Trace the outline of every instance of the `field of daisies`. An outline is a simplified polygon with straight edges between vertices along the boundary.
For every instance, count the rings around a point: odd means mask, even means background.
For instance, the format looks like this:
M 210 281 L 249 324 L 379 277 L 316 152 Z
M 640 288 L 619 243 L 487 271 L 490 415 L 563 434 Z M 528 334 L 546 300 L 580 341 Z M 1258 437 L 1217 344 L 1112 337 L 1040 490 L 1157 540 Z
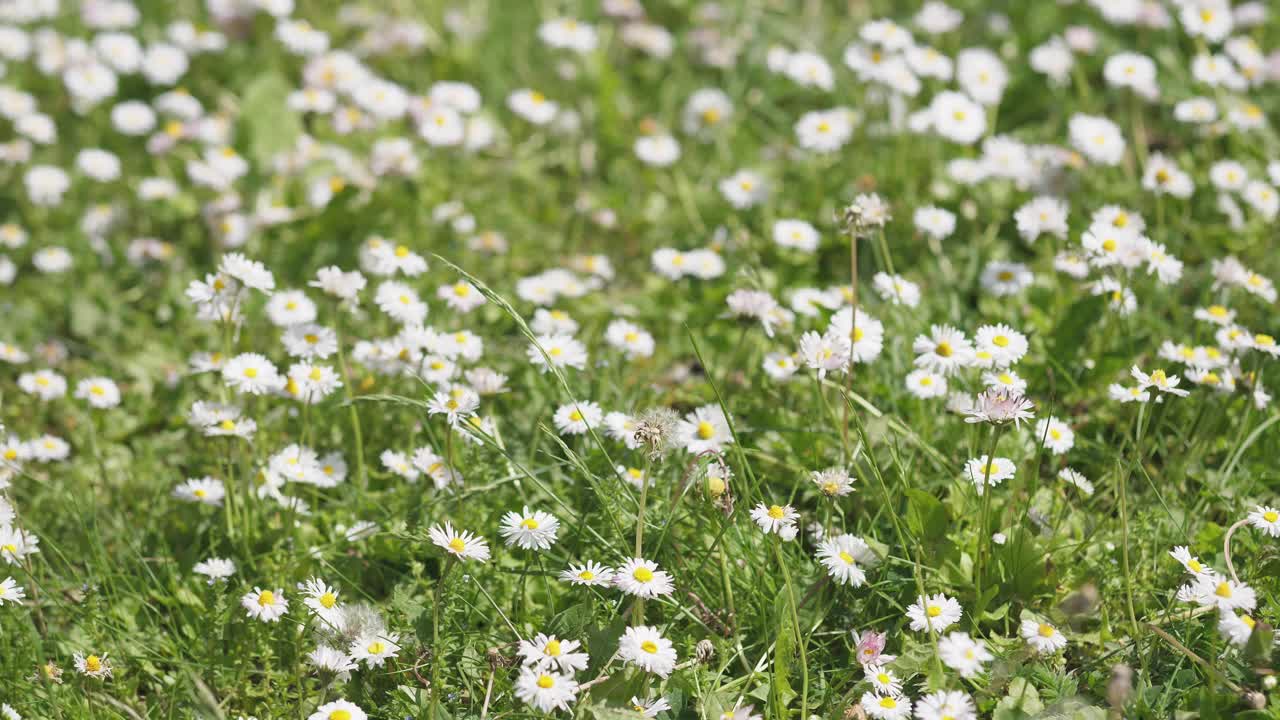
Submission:
M 0 720 L 490 720 L 557 717 L 587 720 L 936 720 L 1280 718 L 1275 625 L 1280 619 L 1280 367 L 1280 224 L 1280 6 L 1255 0 L 0 0 Z

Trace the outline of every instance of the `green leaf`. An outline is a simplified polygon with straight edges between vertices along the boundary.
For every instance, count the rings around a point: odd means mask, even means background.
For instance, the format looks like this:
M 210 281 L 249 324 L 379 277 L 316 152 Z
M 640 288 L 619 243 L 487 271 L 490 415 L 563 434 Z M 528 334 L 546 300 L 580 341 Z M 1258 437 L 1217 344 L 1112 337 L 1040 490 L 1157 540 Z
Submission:
M 1024 678 L 1014 678 L 1010 683 L 1005 697 L 1001 699 L 992 715 L 993 720 L 1020 720 L 1034 716 L 1042 711 L 1044 707 L 1036 688 Z
M 775 602 L 775 621 L 777 629 L 777 638 L 775 648 L 773 674 L 771 685 L 775 708 L 786 708 L 797 694 L 790 685 L 789 680 L 792 656 L 796 651 L 797 641 L 792 620 L 791 593 L 782 591 Z
M 1270 663 L 1275 636 L 1273 627 L 1269 624 L 1259 620 L 1255 626 L 1244 649 L 1244 657 L 1251 664 L 1255 666 L 1266 666 Z
M 550 624 L 550 631 L 559 637 L 575 638 L 581 636 L 592 620 L 594 613 L 593 604 L 588 601 L 571 606 L 554 617 Z
M 1061 320 L 1052 332 L 1051 348 L 1054 357 L 1059 360 L 1075 357 L 1084 345 L 1085 336 L 1105 313 L 1105 296 L 1090 296 L 1073 303 L 1063 315 Z
M 915 488 L 910 488 L 905 491 L 908 499 L 908 526 L 916 536 L 926 540 L 934 540 L 945 535 L 949 525 L 945 508 L 939 500 L 931 494 Z
M 247 87 L 242 98 L 241 117 L 249 136 L 249 154 L 258 166 L 265 167 L 275 154 L 292 148 L 303 129 L 298 115 L 287 106 L 286 99 L 293 88 L 280 73 L 268 72 L 257 76 Z

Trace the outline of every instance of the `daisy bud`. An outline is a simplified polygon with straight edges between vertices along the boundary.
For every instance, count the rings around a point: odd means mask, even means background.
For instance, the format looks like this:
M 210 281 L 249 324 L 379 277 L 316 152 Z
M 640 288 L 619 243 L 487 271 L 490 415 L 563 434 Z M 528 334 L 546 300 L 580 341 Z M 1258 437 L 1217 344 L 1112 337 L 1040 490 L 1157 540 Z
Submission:
M 696 644 L 695 649 L 695 656 L 698 662 L 703 664 L 707 664 L 714 658 L 716 650 L 714 644 L 708 639 L 703 639 Z

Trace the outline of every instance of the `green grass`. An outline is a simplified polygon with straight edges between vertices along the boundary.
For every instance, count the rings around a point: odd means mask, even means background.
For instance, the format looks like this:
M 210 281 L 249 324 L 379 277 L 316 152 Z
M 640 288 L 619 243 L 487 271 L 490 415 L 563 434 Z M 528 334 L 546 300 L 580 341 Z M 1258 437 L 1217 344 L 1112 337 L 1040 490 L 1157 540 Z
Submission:
M 1068 118 L 1081 112 L 1111 117 L 1129 141 L 1120 166 L 1067 165 L 1055 187 L 1070 206 L 1068 237 L 1021 241 L 1012 214 L 1037 193 L 1003 179 L 966 186 L 949 179 L 946 163 L 981 150 L 886 127 L 890 109 L 839 60 L 865 20 L 888 16 L 907 24 L 916 4 L 725 0 L 714 24 L 686 0 L 646 2 L 650 17 L 676 34 L 676 53 L 662 62 L 628 49 L 594 2 L 498 1 L 369 5 L 430 27 L 426 48 L 364 58 L 369 69 L 419 95 L 440 79 L 473 83 L 500 138 L 483 152 L 428 147 L 406 121 L 340 135 L 326 117 L 295 115 L 282 95 L 300 86 L 303 63 L 272 39 L 274 21 L 259 15 L 225 52 L 196 56 L 182 85 L 232 125 L 231 145 L 252 164 L 235 186 L 248 213 L 261 196 L 300 210 L 294 221 L 255 230 L 241 251 L 273 271 L 277 288 L 307 289 L 323 325 L 341 330 L 348 387 L 308 409 L 290 398 L 236 396 L 217 375 L 188 372 L 194 352 L 264 353 L 283 370 L 290 364 L 260 294 L 248 294 L 238 330 L 200 320 L 183 291 L 224 256 L 218 224 L 202 215 L 218 195 L 189 181 L 185 166 L 204 150 L 194 139 L 156 156 L 111 128 L 110 101 L 77 115 L 60 80 L 13 60 L 0 82 L 31 93 L 59 128 L 58 142 L 34 148 L 32 163 L 63 166 L 75 180 L 60 205 L 34 205 L 23 185 L 26 166 L 0 165 L 0 217 L 30 234 L 26 247 L 2 250 L 19 268 L 0 296 L 0 338 L 32 354 L 26 365 L 0 364 L 0 420 L 23 441 L 51 433 L 72 445 L 65 462 L 24 462 L 4 492 L 41 548 L 25 565 L 0 564 L 27 592 L 23 603 L 0 605 L 0 699 L 28 718 L 304 718 L 341 696 L 376 718 L 512 718 L 541 714 L 515 697 L 516 643 L 541 631 L 582 642 L 591 664 L 576 680 L 592 684 L 563 715 L 604 720 L 632 716 L 630 697 L 665 696 L 668 718 L 713 718 L 748 704 L 767 719 L 855 717 L 865 681 L 850 631 L 881 630 L 909 698 L 948 688 L 970 694 L 982 717 L 1280 718 L 1268 688 L 1280 566 L 1275 539 L 1246 525 L 1231 538 L 1234 572 L 1258 593 L 1253 640 L 1236 648 L 1217 630 L 1217 616 L 1175 599 L 1186 573 L 1167 553 L 1178 544 L 1223 573 L 1226 529 L 1277 497 L 1276 409 L 1255 407 L 1249 382 L 1272 386 L 1273 357 L 1246 351 L 1232 394 L 1191 384 L 1185 367 L 1158 358 L 1160 343 L 1217 344 L 1192 309 L 1221 302 L 1252 332 L 1276 334 L 1275 305 L 1236 287 L 1215 287 L 1210 262 L 1232 255 L 1267 279 L 1280 276 L 1274 222 L 1247 208 L 1237 229 L 1216 208 L 1209 166 L 1233 158 L 1260 180 L 1280 154 L 1273 127 L 1204 137 L 1172 116 L 1174 103 L 1192 96 L 1255 101 L 1272 120 L 1280 109 L 1272 81 L 1245 94 L 1199 86 L 1189 68 L 1199 43 L 1180 30 L 1109 26 L 1088 4 L 956 2 L 965 24 L 930 41 L 945 54 L 980 45 L 1001 52 L 1012 78 L 987 133 L 1066 148 Z M 356 361 L 356 342 L 393 337 L 400 326 L 374 305 L 375 276 L 353 310 L 307 286 L 321 266 L 357 269 L 361 244 L 376 234 L 425 256 L 431 269 L 408 282 L 431 307 L 426 322 L 441 331 L 471 330 L 485 340 L 480 364 L 507 374 L 509 391 L 480 401 L 492 435 L 464 437 L 427 412 L 432 384 Z M 1051 455 L 1028 426 L 992 430 L 905 391 L 914 338 L 938 323 L 973 331 L 1000 322 L 1025 333 L 1031 348 L 1016 366 L 1039 418 L 1064 418 L 1076 433 L 1067 455 Z M 884 324 L 884 352 L 848 376 L 801 369 L 784 382 L 762 371 L 766 353 L 794 351 L 803 331 L 825 329 L 831 309 L 766 334 L 758 322 L 729 317 L 725 298 L 737 288 L 767 290 L 783 304 L 793 289 L 849 286 L 850 244 L 836 217 L 859 193 L 873 191 L 891 203 L 893 220 L 859 246 L 859 306 Z M 1057 250 L 1078 249 L 1093 212 L 1110 204 L 1145 217 L 1149 236 L 1186 264 L 1181 281 L 1166 286 L 1141 269 L 1124 278 L 1138 309 L 1124 316 L 1052 264 Z M 552 414 L 571 400 L 625 413 L 721 407 L 736 439 L 718 457 L 733 471 L 723 496 L 705 474 L 715 457 L 676 450 L 651 458 L 605 434 L 559 435 Z M 517 281 L 589 253 L 608 256 L 617 276 L 590 293 L 553 304 L 575 318 L 590 358 L 586 369 L 542 374 L 527 358 L 535 305 L 518 297 Z M 314 575 L 339 589 L 341 602 L 373 607 L 402 645 L 397 658 L 331 683 L 306 662 L 321 635 L 296 586 Z M 365 163 L 376 138 L 410 136 L 423 166 L 412 178 L 347 177 L 347 187 L 320 209 L 307 206 L 308 186 L 345 170 L 323 159 L 292 175 L 273 171 L 270 156 L 293 146 L 300 129 Z M 301 515 L 253 493 L 268 458 L 293 442 L 343 454 L 350 475 L 335 488 L 287 485 L 311 510 Z M 939 662 L 935 634 L 910 631 L 905 609 L 921 594 L 946 593 L 965 608 L 957 629 L 984 641 L 996 658 L 969 680 Z M 571 587 L 557 575 L 586 558 L 614 566 L 633 556 L 643 496 L 643 554 L 674 576 L 673 594 L 639 604 L 614 589 Z M 1077 57 L 1076 77 L 1056 88 L 1025 65 L 1029 49 L 1079 23 L 1098 32 L 1098 52 Z M 19 389 L 19 375 L 49 366 L 70 381 L 106 375 L 122 388 L 121 406 L 97 411 L 70 395 L 46 403 Z M 857 589 L 830 581 L 806 527 L 860 535 L 879 559 Z M 641 616 L 673 642 L 682 666 L 666 680 L 627 668 L 614 656 L 621 633 Z M 843 105 L 861 115 L 848 144 L 829 156 L 801 151 L 792 126 L 803 113 Z M 829 95 L 767 71 L 763 57 L 771 44 L 820 51 L 836 72 Z M 505 547 L 498 532 L 501 515 L 529 505 L 561 520 L 560 540 L 544 553 Z M 1104 59 L 1126 49 L 1153 57 L 1162 97 L 1148 104 L 1103 83 Z M 378 454 L 426 446 L 445 457 L 465 480 L 447 491 L 388 472 Z M 680 131 L 684 101 L 698 88 L 721 87 L 734 102 L 734 117 L 706 143 Z M 1115 402 L 1106 392 L 1135 366 L 1180 375 L 1191 396 L 1144 404 Z M 251 441 L 205 437 L 187 421 L 197 401 L 236 401 L 259 426 Z M 658 247 L 715 248 L 728 268 L 716 279 L 665 280 L 650 264 Z M 581 116 L 577 133 L 536 128 L 507 109 L 507 93 L 528 86 Z M 451 568 L 426 531 L 445 520 L 487 538 L 493 559 Z M 561 13 L 596 25 L 600 48 L 581 57 L 540 43 L 536 24 Z M 1143 151 L 1167 154 L 1197 183 L 1191 198 L 1158 197 L 1141 187 Z M 511 245 L 504 255 L 471 250 L 468 233 L 432 219 L 433 209 L 452 200 Z M 717 190 L 718 181 L 745 167 L 764 173 L 773 189 L 763 205 L 736 211 Z M 631 145 L 650 120 L 680 140 L 682 158 L 668 169 L 638 162 Z M 994 443 L 1017 473 L 980 499 L 962 469 Z M 175 17 L 213 24 L 199 4 L 145 1 L 138 35 L 156 39 Z M 339 23 L 340 3 L 300 2 L 295 15 L 330 33 L 332 47 L 354 47 L 362 33 Z M 758 503 L 792 505 L 801 514 L 796 542 L 763 535 L 747 514 Z M 628 358 L 604 342 L 605 327 L 622 316 L 654 334 L 653 357 Z M 994 259 L 1025 263 L 1035 283 L 1005 298 L 983 289 L 982 270 Z M 273 625 L 248 619 L 239 598 L 255 586 L 284 589 L 290 612 Z M 75 152 L 93 146 L 119 154 L 122 179 L 97 184 L 74 172 Z M 813 255 L 776 246 L 770 231 L 781 217 L 813 222 L 823 239 Z M 230 500 L 218 509 L 174 499 L 177 484 L 206 474 L 225 481 Z M 710 25 L 742 51 L 730 68 L 697 63 L 696 28 Z M 1035 657 L 1017 631 L 1022 619 L 1054 623 L 1069 641 L 1063 652 Z M 922 289 L 916 309 L 883 302 L 871 278 L 891 266 Z M 490 301 L 464 316 L 437 299 L 436 289 L 467 274 Z M 932 203 L 957 213 L 955 233 L 939 243 L 916 231 L 912 211 Z M 847 466 L 856 491 L 832 501 L 808 480 L 810 471 Z M 98 247 L 80 227 L 85 211 L 109 202 L 120 216 Z M 137 266 L 125 254 L 138 236 L 169 242 L 167 259 Z M 71 251 L 71 271 L 47 275 L 33 267 L 33 253 L 54 245 Z M 136 185 L 144 177 L 172 177 L 180 193 L 169 201 L 140 201 Z M 78 675 L 73 654 L 106 653 L 115 670 L 107 681 Z M 235 560 L 228 582 L 209 585 L 191 567 L 212 556 Z M 445 30 L 445 10 L 460 8 L 485 24 L 471 40 Z M 150 100 L 161 91 L 135 76 L 121 79 L 117 99 Z M 1267 52 L 1280 38 L 1274 17 L 1247 32 Z M 1091 497 L 1056 478 L 1067 464 L 1094 482 Z M 648 471 L 644 495 L 617 477 L 616 464 Z M 1008 14 L 1010 34 L 994 35 L 982 17 L 994 9 Z M 58 32 L 89 37 L 69 2 Z M 977 369 L 952 377 L 953 389 L 982 390 Z M 373 537 L 350 541 L 344 531 L 360 520 L 378 525 Z M 912 112 L 950 84 L 927 79 Z M 40 674 L 48 661 L 62 669 L 60 684 Z

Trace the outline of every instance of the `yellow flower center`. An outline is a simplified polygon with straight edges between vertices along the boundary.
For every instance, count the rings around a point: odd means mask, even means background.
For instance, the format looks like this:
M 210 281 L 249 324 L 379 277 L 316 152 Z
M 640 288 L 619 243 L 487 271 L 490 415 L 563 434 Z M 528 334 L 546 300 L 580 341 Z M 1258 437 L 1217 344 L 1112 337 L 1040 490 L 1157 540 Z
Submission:
M 85 660 L 85 667 L 90 672 L 99 672 L 102 668 L 102 662 L 98 655 L 89 655 Z
M 326 609 L 331 609 L 336 605 L 337 599 L 335 595 L 331 592 L 325 592 L 318 598 L 318 602 Z
M 578 574 L 578 578 L 585 581 L 592 581 L 595 577 L 595 573 L 589 570 L 584 570 Z
M 636 568 L 633 572 L 633 578 L 642 583 L 651 581 L 654 577 L 654 572 L 644 566 Z
M 897 707 L 898 703 L 893 697 L 886 696 L 879 700 L 879 706 L 885 709 L 893 709 Z
M 576 422 L 580 422 L 584 419 L 582 415 L 578 410 L 573 410 L 569 416 L 571 420 Z
M 561 655 L 561 644 L 558 640 L 554 640 L 549 641 L 544 648 L 544 654 L 555 657 Z
M 1270 523 L 1274 523 L 1280 520 L 1280 514 L 1275 511 L 1268 511 L 1263 513 L 1263 518 L 1266 522 Z
M 935 605 L 929 605 L 926 610 L 926 613 L 928 617 L 932 618 L 940 616 L 942 612 L 942 610 L 939 606 Z
M 1215 591 L 1215 595 L 1222 598 L 1231 598 L 1233 594 L 1233 590 L 1228 582 L 1224 581 L 1217 585 Z
M 849 565 L 854 565 L 855 559 L 848 552 L 844 551 L 840 551 L 838 557 L 844 562 Z
M 394 250 L 395 256 L 399 258 L 403 258 L 409 255 L 410 251 L 406 246 L 402 245 L 398 245 Z
M 886 673 L 882 672 L 876 676 L 877 681 L 882 684 L 888 684 L 891 680 L 890 676 Z
M 0 546 L 0 550 L 8 554 L 15 555 L 17 554 L 18 549 L 16 545 L 11 543 Z
M 382 653 L 387 649 L 383 641 L 375 640 L 367 646 L 367 652 L 374 655 Z
M 657 644 L 650 640 L 642 641 L 640 648 L 645 652 L 651 654 L 655 654 L 658 652 L 658 648 Z
M 1195 573 L 1199 573 L 1203 569 L 1203 565 L 1196 559 L 1192 558 L 1194 559 L 1189 560 L 1187 564 L 1188 569 Z
M 461 553 L 465 548 L 465 542 L 460 538 L 455 537 L 449 541 L 448 548 L 455 553 Z
M 697 424 L 696 431 L 699 438 L 705 440 L 711 439 L 715 434 L 715 429 L 711 422 L 705 421 L 701 421 Z
M 941 357 L 951 357 L 953 353 L 952 347 L 945 341 L 937 344 L 934 353 Z
M 554 684 L 554 679 L 549 675 L 544 674 L 539 676 L 537 683 L 538 687 L 545 689 L 550 689 Z
M 1056 630 L 1050 625 L 1041 623 L 1038 628 L 1038 633 L 1041 637 L 1048 638 L 1053 636 Z
M 251 379 L 255 378 L 258 374 L 258 369 L 251 367 L 249 367 L 244 370 L 244 376 Z
M 273 592 L 269 590 L 261 592 L 257 599 L 257 601 L 260 607 L 264 607 L 275 604 L 275 597 Z
M 992 338 L 992 343 L 999 347 L 1007 347 L 1010 341 L 1008 337 L 1004 335 L 998 335 Z
M 535 530 L 539 527 L 539 523 L 536 519 L 532 518 L 527 518 L 522 521 L 521 526 L 522 527 L 529 530 Z
M 234 421 L 230 419 L 223 419 L 219 424 L 220 429 L 227 431 L 233 431 L 236 426 Z
M 775 520 L 782 519 L 785 515 L 785 510 L 781 507 L 777 505 L 773 505 L 768 509 L 767 513 L 769 517 Z
M 470 291 L 470 287 L 464 283 L 457 283 L 453 288 L 454 295 L 458 297 L 466 297 Z
M 331 712 L 328 716 L 328 720 L 351 720 L 352 716 L 349 710 L 339 709 Z

